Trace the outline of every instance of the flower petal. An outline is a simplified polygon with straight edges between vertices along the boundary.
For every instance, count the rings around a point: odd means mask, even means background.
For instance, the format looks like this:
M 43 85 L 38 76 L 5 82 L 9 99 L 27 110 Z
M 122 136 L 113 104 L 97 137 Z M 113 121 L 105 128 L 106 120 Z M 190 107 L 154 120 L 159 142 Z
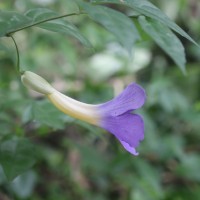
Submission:
M 120 142 L 127 151 L 132 154 L 136 156 L 139 155 L 139 154 L 134 147 L 132 147 L 127 143 L 119 139 Z
M 140 141 L 144 139 L 144 126 L 143 119 L 138 115 L 129 113 L 125 113 L 125 114 L 118 116 L 114 117 L 110 116 L 102 120 L 101 127 L 105 129 L 110 132 L 117 137 L 127 151 L 132 152 L 130 151 L 134 152 L 134 150 L 129 150 L 132 148 L 136 148 L 139 144 Z
M 118 96 L 112 100 L 107 102 L 103 104 L 100 104 L 99 107 L 102 113 L 102 115 L 105 115 L 118 116 L 126 112 L 134 110 L 139 108 L 144 104 L 146 97 L 146 95 L 144 90 L 142 87 L 135 83 L 131 83 L 130 85 L 126 87 L 124 91 Z

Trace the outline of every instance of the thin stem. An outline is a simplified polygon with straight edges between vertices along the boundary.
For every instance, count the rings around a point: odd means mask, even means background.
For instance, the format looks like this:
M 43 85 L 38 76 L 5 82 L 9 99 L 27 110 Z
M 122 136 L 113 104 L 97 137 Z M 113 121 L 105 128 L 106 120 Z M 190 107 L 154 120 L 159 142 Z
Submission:
M 17 55 L 17 70 L 20 74 L 21 73 L 20 68 L 20 61 L 19 50 L 16 42 L 13 36 L 11 35 L 9 35 L 9 38 L 10 36 L 13 41 L 16 49 Z
M 8 37 L 12 35 L 14 33 L 20 31 L 24 29 L 29 28 L 33 26 L 35 26 L 43 23 L 46 22 L 62 18 L 71 16 L 76 15 L 87 14 L 83 12 L 78 12 L 80 13 L 75 13 L 65 14 L 60 16 L 48 18 L 49 19 L 42 20 L 38 22 L 25 26 L 21 28 L 19 28 L 15 30 L 11 31 L 6 34 Z

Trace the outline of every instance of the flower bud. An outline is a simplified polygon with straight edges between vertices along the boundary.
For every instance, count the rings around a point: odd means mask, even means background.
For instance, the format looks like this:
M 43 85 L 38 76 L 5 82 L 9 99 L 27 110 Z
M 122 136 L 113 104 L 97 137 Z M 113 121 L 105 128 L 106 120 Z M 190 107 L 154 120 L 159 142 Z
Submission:
M 38 92 L 45 95 L 49 95 L 50 94 L 55 90 L 45 79 L 38 75 L 34 73 L 29 71 L 26 71 L 22 74 L 21 79 L 22 83 L 28 88 Z

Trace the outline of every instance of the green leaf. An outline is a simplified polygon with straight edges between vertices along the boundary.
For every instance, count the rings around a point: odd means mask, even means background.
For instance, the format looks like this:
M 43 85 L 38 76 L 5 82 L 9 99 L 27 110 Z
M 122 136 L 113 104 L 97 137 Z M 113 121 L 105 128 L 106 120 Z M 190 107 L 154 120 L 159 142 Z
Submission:
M 65 124 L 65 120 L 64 120 L 63 116 L 66 116 L 58 110 L 47 101 L 39 101 L 34 103 L 33 102 L 32 109 L 32 114 L 33 119 L 40 123 L 46 125 L 55 129 L 63 129 Z
M 189 180 L 193 181 L 197 181 L 200 182 L 199 166 L 200 160 L 199 155 L 194 153 L 187 153 L 182 159 L 180 165 L 178 165 L 175 171 L 178 175 L 188 179 Z
M 134 186 L 135 184 L 135 188 L 137 188 L 141 193 L 139 197 L 141 198 L 138 198 L 138 195 L 133 196 L 134 198 L 132 199 L 138 199 L 136 200 L 142 199 L 146 199 L 150 200 L 157 199 L 163 199 L 164 195 L 162 187 L 160 184 L 161 178 L 159 175 L 159 172 L 151 165 L 145 160 L 143 159 L 138 159 L 137 162 L 133 162 L 134 165 L 138 172 L 136 173 L 140 174 L 140 176 L 139 180 L 135 181 Z
M 139 18 L 139 22 L 145 32 L 152 37 L 153 40 L 169 55 L 180 68 L 183 72 L 184 74 L 185 72 L 185 62 L 186 64 L 185 53 L 184 48 L 182 44 L 175 34 L 166 26 L 161 23 L 160 22 L 153 19 L 151 19 L 147 20 L 144 16 L 140 16 Z
M 61 19 L 58 19 L 54 20 L 46 22 L 39 24 L 35 25 L 43 29 L 49 30 L 49 31 L 61 33 L 69 35 L 74 37 L 79 40 L 82 44 L 88 47 L 92 47 L 92 46 L 88 39 L 85 38 L 78 29 L 77 27 L 65 20 Z M 39 8 L 35 9 L 32 9 L 26 12 L 25 15 L 33 20 L 32 23 L 38 23 L 42 21 L 47 20 L 50 18 L 59 16 L 59 14 L 51 10 L 43 8 Z
M 36 9 L 31 9 L 26 12 L 25 15 L 26 16 L 31 19 L 32 19 L 32 23 L 38 23 L 42 21 L 46 20 L 53 17 L 58 17 L 59 15 L 59 14 L 51 10 L 44 8 L 34 8 Z
M 0 163 L 3 168 L 5 174 L 9 181 L 10 180 L 11 180 L 15 178 L 15 177 L 31 168 L 35 163 L 36 161 L 36 153 L 34 145 L 31 143 L 26 139 L 16 138 L 12 138 L 14 139 L 7 140 L 1 143 L 0 146 Z
M 53 20 L 55 21 L 48 22 L 38 25 L 38 27 L 54 32 L 57 32 L 65 34 L 72 36 L 73 36 L 77 39 L 84 45 L 91 48 L 92 46 L 88 39 L 85 38 L 75 26 L 66 21 L 62 20 Z
M 118 4 L 130 7 L 141 14 L 142 14 L 151 18 L 159 21 L 170 28 L 198 46 L 199 46 L 186 32 L 175 23 L 166 15 L 158 8 L 147 0 L 91 0 L 91 2 L 96 3 L 111 3 Z
M 30 170 L 22 174 L 15 178 L 11 184 L 11 188 L 14 193 L 18 196 L 18 198 L 22 199 L 26 199 L 31 196 L 35 185 L 37 180 L 36 173 Z
M 19 29 L 28 25 L 31 23 L 31 20 L 22 14 L 12 11 L 2 11 L 1 9 L 0 14 L 0 37 L 6 36 L 9 33 L 17 29 Z
M 61 19 L 51 20 L 53 21 L 48 21 L 52 18 L 59 17 L 59 14 L 51 10 L 43 8 L 39 8 L 35 9 L 32 9 L 26 12 L 24 15 L 16 12 L 10 11 L 0 11 L 0 37 L 6 36 L 10 33 L 22 29 L 33 26 L 37 26 L 44 29 L 55 32 L 66 34 L 74 37 L 79 40 L 82 44 L 88 47 L 92 47 L 91 43 L 86 39 L 76 27 L 65 20 Z
M 0 163 L 0 185 L 1 185 L 6 182 L 6 177 L 2 167 Z
M 140 38 L 139 34 L 133 22 L 125 15 L 119 12 L 107 7 L 103 6 L 94 6 L 84 2 L 78 1 L 78 3 L 88 14 L 93 20 L 99 23 L 105 27 L 108 31 L 115 35 L 115 36 L 120 43 L 130 52 L 133 47 L 134 43 Z

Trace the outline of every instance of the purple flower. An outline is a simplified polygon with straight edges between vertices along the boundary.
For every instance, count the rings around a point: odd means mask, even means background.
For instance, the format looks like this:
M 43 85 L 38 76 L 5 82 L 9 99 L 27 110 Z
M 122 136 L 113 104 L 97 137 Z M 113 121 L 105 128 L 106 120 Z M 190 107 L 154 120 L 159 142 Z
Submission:
M 102 104 L 95 105 L 91 105 L 80 102 L 73 99 L 59 92 L 49 84 L 46 80 L 34 73 L 27 71 L 22 75 L 22 81 L 25 86 L 43 94 L 47 96 L 50 101 L 60 110 L 65 113 L 73 117 L 87 122 L 105 129 L 114 135 L 120 142 L 126 150 L 132 154 L 137 155 L 136 148 L 144 137 L 144 125 L 142 117 L 137 114 L 132 113 L 144 104 L 146 97 L 145 91 L 142 87 L 135 83 L 130 84 L 121 94 L 112 100 Z
M 146 95 L 144 89 L 135 83 L 132 83 L 117 97 L 110 101 L 100 105 L 99 108 L 102 118 L 100 126 L 110 132 L 117 138 L 127 151 L 135 155 L 139 155 L 138 154 L 135 149 L 139 145 L 139 141 L 144 139 L 144 126 L 143 119 L 139 115 L 131 113 L 135 110 L 141 107 L 145 103 Z

